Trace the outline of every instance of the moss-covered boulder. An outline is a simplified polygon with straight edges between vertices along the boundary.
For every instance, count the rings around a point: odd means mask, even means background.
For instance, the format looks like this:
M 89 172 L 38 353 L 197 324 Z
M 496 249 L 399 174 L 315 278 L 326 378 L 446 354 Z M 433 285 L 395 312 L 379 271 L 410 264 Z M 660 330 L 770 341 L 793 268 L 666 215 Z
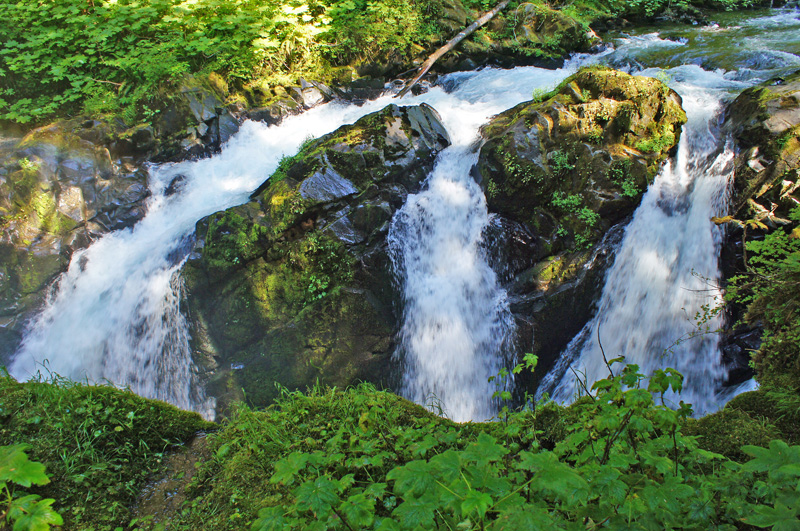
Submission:
M 659 80 L 633 76 L 607 68 L 593 67 L 580 70 L 551 92 L 500 114 L 481 130 L 486 141 L 481 149 L 478 170 L 486 195 L 489 210 L 504 218 L 504 231 L 516 233 L 500 246 L 500 253 L 507 255 L 513 281 L 510 286 L 521 327 L 534 336 L 534 345 L 521 345 L 538 353 L 544 366 L 560 351 L 589 318 L 618 231 L 609 233 L 609 229 L 628 218 L 638 205 L 645 190 L 679 140 L 681 126 L 687 120 L 678 95 Z
M 735 139 L 737 150 L 735 161 L 733 191 L 729 216 L 715 220 L 728 226 L 724 273 L 728 279 L 743 273 L 748 281 L 738 281 L 737 304 L 730 305 L 733 323 L 743 319 L 758 330 L 763 326 L 766 331 L 764 344 L 752 339 L 759 334 L 750 326 L 741 326 L 729 331 L 723 347 L 733 363 L 747 368 L 751 352 L 755 351 L 754 364 L 759 381 L 763 384 L 775 384 L 797 389 L 800 385 L 800 357 L 798 353 L 798 340 L 800 312 L 795 306 L 796 288 L 800 275 L 792 263 L 798 255 L 800 231 L 800 127 L 800 70 L 784 78 L 774 79 L 742 92 L 730 106 L 727 113 L 726 126 Z
M 249 203 L 213 215 L 198 223 L 199 245 L 183 270 L 197 349 L 206 355 L 206 367 L 214 368 L 210 392 L 225 401 L 229 391 L 237 397 L 243 388 L 247 399 L 258 405 L 270 402 L 276 394 L 275 383 L 302 389 L 319 378 L 332 385 L 344 386 L 360 379 L 386 384 L 389 377 L 388 363 L 396 321 L 393 315 L 394 294 L 385 237 L 394 211 L 403 205 L 407 193 L 416 191 L 432 166 L 436 154 L 450 143 L 436 112 L 430 106 L 400 107 L 392 105 L 304 145 L 296 156 L 283 160 L 276 172 L 255 191 Z
M 736 159 L 734 186 L 735 193 L 731 213 L 741 219 L 758 218 L 771 228 L 785 224 L 780 220 L 787 217 L 788 211 L 797 206 L 800 197 L 798 179 L 800 168 L 800 71 L 784 79 L 777 79 L 747 90 L 738 96 L 728 109 L 727 126 L 735 133 L 738 151 Z

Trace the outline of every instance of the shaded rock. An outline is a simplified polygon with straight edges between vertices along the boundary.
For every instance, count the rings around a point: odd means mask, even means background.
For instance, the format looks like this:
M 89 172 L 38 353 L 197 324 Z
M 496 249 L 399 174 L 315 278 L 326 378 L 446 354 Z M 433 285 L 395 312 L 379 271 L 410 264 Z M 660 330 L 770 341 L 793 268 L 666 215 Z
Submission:
M 130 155 L 152 140 L 151 130 L 137 126 L 131 132 L 120 122 L 96 120 L 69 120 L 34 130 L 0 153 L 0 247 L 0 271 L 0 359 L 6 361 L 19 343 L 25 322 L 42 303 L 48 286 L 68 265 L 73 252 L 87 246 L 104 232 L 132 226 L 145 214 L 145 199 L 149 196 L 146 170 L 141 159 Z
M 722 256 L 722 268 L 726 281 L 739 274 L 749 274 L 746 265 L 757 268 L 764 265 L 751 257 L 745 265 L 745 250 L 747 245 L 784 234 L 788 242 L 800 236 L 797 207 L 800 203 L 800 70 L 784 78 L 774 79 L 742 92 L 728 108 L 725 126 L 735 139 L 737 152 L 735 160 L 733 190 L 729 216 L 713 219 L 728 228 Z M 756 299 L 747 304 L 729 304 L 726 309 L 728 326 L 723 341 L 723 351 L 726 362 L 733 370 L 732 378 L 743 378 L 752 374 L 751 366 L 755 368 L 759 383 L 795 386 L 800 382 L 800 362 L 794 338 L 797 315 L 794 306 L 792 289 L 796 284 L 796 271 L 789 267 L 780 275 L 771 275 L 768 281 L 756 278 L 755 284 L 770 283 L 783 288 L 774 291 L 767 301 Z M 739 321 L 748 321 L 751 327 L 733 328 Z M 768 332 L 761 343 L 761 333 L 765 328 Z M 772 252 L 771 260 L 783 259 Z
M 735 194 L 730 214 L 742 219 L 753 217 L 758 218 L 771 228 L 782 224 L 776 220 L 786 218 L 789 210 L 800 204 L 798 173 L 800 169 L 800 71 L 776 85 L 771 82 L 745 90 L 729 107 L 725 126 L 735 135 L 738 150 L 735 169 L 734 188 Z
M 642 195 L 677 142 L 686 117 L 678 95 L 656 79 L 633 76 L 609 69 L 592 67 L 567 78 L 554 92 L 501 113 L 481 130 L 486 141 L 481 151 L 476 175 L 486 192 L 488 209 L 503 218 L 502 226 L 526 237 L 507 237 L 499 249 L 505 268 L 513 309 L 521 331 L 519 351 L 539 354 L 541 374 L 592 315 L 594 302 L 601 291 L 604 271 L 613 262 L 613 251 L 625 224 L 641 200 Z
M 157 141 L 148 154 L 148 158 L 156 162 L 177 161 L 209 155 L 219 150 L 222 144 L 238 131 L 241 117 L 245 113 L 239 107 L 228 103 L 229 94 L 227 85 L 220 76 L 213 73 L 207 76 L 188 77 L 184 79 L 178 92 L 168 108 L 153 119 L 153 130 Z
M 319 379 L 333 385 L 348 385 L 359 378 L 387 385 L 396 319 L 392 312 L 395 301 L 386 242 L 389 221 L 408 193 L 418 190 L 439 151 L 450 143 L 436 112 L 428 106 L 408 107 L 389 106 L 308 144 L 295 156 L 284 160 L 274 174 L 253 193 L 249 203 L 212 215 L 197 224 L 198 243 L 182 272 L 187 289 L 187 301 L 193 323 L 196 353 L 206 357 L 210 392 L 219 396 L 224 407 L 233 397 L 230 390 L 244 389 L 247 399 L 262 406 L 275 398 L 274 381 L 292 388 L 302 388 Z

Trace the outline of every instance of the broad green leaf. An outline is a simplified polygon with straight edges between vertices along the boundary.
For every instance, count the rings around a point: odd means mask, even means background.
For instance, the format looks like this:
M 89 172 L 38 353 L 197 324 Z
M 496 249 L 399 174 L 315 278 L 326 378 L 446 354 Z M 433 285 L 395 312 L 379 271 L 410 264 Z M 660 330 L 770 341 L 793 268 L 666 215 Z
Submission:
M 290 485 L 294 482 L 296 474 L 304 469 L 309 459 L 309 455 L 298 452 L 292 452 L 289 456 L 275 463 L 274 467 L 275 471 L 270 479 L 270 483 L 281 483 L 286 485 Z
M 331 507 L 339 503 L 338 488 L 338 483 L 331 480 L 325 477 L 320 477 L 313 481 L 307 481 L 297 488 L 294 493 L 297 500 L 297 508 L 301 511 L 311 511 L 319 519 L 326 518 L 331 511 Z
M 471 490 L 464 499 L 461 504 L 461 509 L 464 516 L 467 516 L 474 513 L 477 513 L 479 518 L 483 519 L 488 508 L 492 506 L 493 502 L 492 497 L 488 494 L 476 491 L 477 490 Z
M 489 528 L 492 531 L 510 531 L 539 530 L 558 529 L 556 522 L 546 509 L 532 507 L 529 506 L 524 509 L 520 509 L 501 513 Z
M 435 483 L 434 476 L 431 474 L 433 467 L 424 461 L 416 460 L 410 462 L 405 465 L 395 468 L 388 473 L 386 478 L 395 482 L 393 490 L 399 496 L 421 496 L 434 487 Z
M 262 508 L 258 513 L 259 518 L 255 520 L 251 527 L 251 531 L 283 531 L 287 529 L 289 525 L 284 516 L 284 509 L 279 507 L 269 507 L 267 508 Z
M 413 529 L 417 528 L 432 529 L 434 520 L 434 512 L 437 507 L 432 500 L 424 499 L 409 499 L 400 504 L 391 514 L 400 522 L 403 529 Z
M 781 504 L 776 504 L 775 508 L 762 505 L 753 507 L 754 514 L 745 518 L 743 522 L 760 527 L 767 527 L 774 526 L 774 530 L 778 529 L 795 531 L 800 530 L 800 521 L 797 517 L 797 509 L 790 508 Z
M 13 531 L 49 531 L 52 525 L 63 526 L 63 520 L 60 514 L 51 507 L 55 500 L 51 499 L 38 500 L 39 496 L 30 495 L 12 502 L 9 512 L 9 516 L 14 523 L 13 527 Z M 19 512 L 13 509 L 18 503 L 21 510 Z
M 28 488 L 32 485 L 44 485 L 50 482 L 49 478 L 45 473 L 45 466 L 41 463 L 30 461 L 24 451 L 31 447 L 24 444 L 15 444 L 17 445 L 5 446 L 0 447 L 0 481 L 6 482 L 9 481 Z
M 372 525 L 374 519 L 375 505 L 374 499 L 368 497 L 363 494 L 357 494 L 351 496 L 339 506 L 339 511 L 344 517 L 351 527 L 363 529 Z
M 437 476 L 444 482 L 448 483 L 453 481 L 459 477 L 461 473 L 461 462 L 460 453 L 453 450 L 448 450 L 441 454 L 437 455 L 430 459 L 430 465 L 435 468 Z
M 482 432 L 478 437 L 476 442 L 471 444 L 462 454 L 464 460 L 474 462 L 480 467 L 484 467 L 493 462 L 499 461 L 508 453 L 508 449 L 501 445 L 492 437 Z

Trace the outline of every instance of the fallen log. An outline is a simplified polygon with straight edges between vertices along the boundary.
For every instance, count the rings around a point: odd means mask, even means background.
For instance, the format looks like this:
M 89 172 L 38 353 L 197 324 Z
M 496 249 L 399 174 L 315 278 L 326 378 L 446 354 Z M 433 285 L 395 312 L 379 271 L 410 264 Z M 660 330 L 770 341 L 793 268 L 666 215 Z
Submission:
M 499 4 L 479 18 L 436 51 L 419 67 L 419 74 L 397 94 L 393 97 L 400 98 L 410 91 L 413 86 L 426 74 L 437 60 L 460 43 L 463 40 L 488 22 L 498 13 L 504 9 L 510 2 L 510 0 L 502 0 Z

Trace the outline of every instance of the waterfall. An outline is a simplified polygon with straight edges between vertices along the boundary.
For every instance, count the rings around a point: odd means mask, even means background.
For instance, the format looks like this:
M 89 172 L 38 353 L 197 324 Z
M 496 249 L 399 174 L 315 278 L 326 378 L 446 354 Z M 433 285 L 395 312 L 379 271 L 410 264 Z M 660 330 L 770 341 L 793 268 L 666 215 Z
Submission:
M 389 95 L 359 106 L 340 103 L 326 104 L 272 126 L 247 121 L 216 157 L 150 168 L 150 196 L 145 217 L 132 228 L 104 235 L 89 247 L 74 254 L 68 269 L 58 280 L 44 308 L 31 324 L 10 366 L 11 375 L 22 380 L 48 372 L 81 381 L 96 382 L 105 381 L 130 388 L 142 396 L 159 398 L 213 418 L 214 401 L 204 395 L 191 355 L 190 338 L 185 317 L 180 312 L 180 281 L 178 273 L 191 248 L 195 224 L 203 217 L 246 201 L 249 194 L 275 170 L 282 156 L 294 154 L 305 139 L 320 136 L 394 102 Z M 537 86 L 553 86 L 568 73 L 534 68 L 522 68 L 511 71 L 492 70 L 452 74 L 442 85 L 422 95 L 404 98 L 400 103 L 408 106 L 427 102 L 439 110 L 455 144 L 463 149 L 477 138 L 477 128 L 492 115 L 530 97 L 530 91 Z M 458 171 L 467 195 L 483 217 L 468 221 L 473 227 L 470 238 L 478 238 L 487 213 L 479 188 L 468 176 L 469 164 Z M 506 304 L 497 296 L 498 305 Z
M 399 348 L 396 354 L 404 369 L 401 393 L 408 398 L 430 406 L 456 421 L 483 421 L 496 415 L 496 402 L 491 398 L 498 385 L 511 385 L 510 381 L 490 383 L 489 378 L 511 362 L 515 327 L 507 294 L 500 284 L 485 255 L 483 233 L 489 221 L 485 198 L 470 172 L 478 157 L 478 129 L 491 115 L 529 99 L 531 90 L 551 87 L 575 68 L 571 64 L 567 69 L 550 73 L 537 69 L 518 69 L 517 73 L 487 70 L 460 84 L 457 77 L 444 81 L 453 83 L 452 96 L 469 100 L 469 108 L 438 107 L 453 138 L 453 145 L 441 153 L 421 192 L 410 196 L 401 210 L 396 213 L 389 234 L 390 255 L 401 287 L 404 305 Z
M 74 254 L 68 269 L 58 280 L 44 308 L 32 322 L 9 368 L 14 377 L 24 380 L 41 373 L 57 374 L 78 381 L 107 382 L 126 387 L 143 396 L 166 400 L 183 408 L 197 410 L 209 418 L 213 417 L 214 401 L 203 394 L 191 356 L 190 341 L 186 320 L 180 311 L 180 281 L 178 273 L 192 245 L 195 224 L 200 219 L 215 212 L 245 202 L 250 193 L 274 171 L 282 156 L 293 154 L 306 138 L 323 134 L 384 106 L 387 100 L 371 102 L 363 107 L 331 104 L 288 119 L 278 128 L 247 121 L 219 154 L 211 158 L 150 168 L 149 185 L 151 193 L 145 217 L 132 228 L 106 234 L 89 247 Z
M 709 218 L 725 212 L 728 186 L 732 176 L 734 154 L 731 145 L 722 138 L 717 126 L 725 95 L 723 88 L 734 88 L 738 83 L 726 80 L 719 72 L 707 72 L 698 67 L 680 67 L 669 71 L 673 87 L 681 94 L 688 121 L 683 130 L 676 157 L 665 165 L 649 188 L 626 230 L 614 262 L 607 275 L 596 315 L 571 342 L 556 366 L 545 379 L 539 393 L 550 391 L 558 402 L 570 402 L 582 388 L 610 375 L 605 360 L 624 356 L 625 362 L 638 364 L 645 375 L 665 366 L 675 368 L 686 376 L 680 399 L 693 404 L 697 413 L 717 409 L 715 395 L 725 374 L 720 358 L 717 330 L 722 326 L 721 319 L 709 311 L 722 305 L 718 259 L 723 233 Z M 698 329 L 697 317 L 706 319 Z M 645 75 L 655 75 L 655 71 L 644 71 Z
M 689 119 L 675 160 L 666 166 L 646 194 L 629 227 L 612 269 L 608 273 L 597 315 L 572 342 L 563 359 L 545 381 L 559 400 L 567 400 L 576 390 L 570 367 L 590 381 L 606 375 L 596 342 L 598 334 L 609 357 L 624 355 L 647 371 L 670 364 L 687 376 L 684 398 L 702 411 L 713 409 L 718 400 L 712 390 L 722 377 L 716 337 L 708 334 L 676 344 L 693 330 L 692 318 L 704 305 L 719 302 L 717 255 L 722 235 L 708 218 L 723 211 L 732 153 L 714 127 L 723 99 L 753 83 L 799 66 L 791 44 L 797 42 L 798 12 L 789 10 L 735 27 L 698 28 L 695 42 L 650 35 L 620 39 L 618 48 L 592 58 L 581 56 L 559 71 L 522 66 L 508 71 L 492 69 L 446 75 L 427 93 L 401 99 L 400 105 L 431 104 L 440 114 L 454 144 L 441 153 L 421 192 L 412 194 L 392 222 L 389 244 L 404 306 L 397 357 L 405 369 L 401 393 L 423 404 L 432 399 L 454 420 L 483 420 L 497 413 L 488 378 L 511 360 L 514 331 L 507 296 L 487 261 L 483 232 L 490 218 L 480 189 L 469 174 L 477 158 L 478 128 L 492 116 L 530 98 L 532 90 L 552 88 L 584 61 L 602 62 L 630 69 L 658 65 L 667 68 L 674 88 L 683 96 Z M 386 96 L 360 106 L 337 103 L 326 104 L 272 127 L 249 121 L 213 158 L 151 167 L 147 215 L 133 228 L 107 234 L 73 256 L 68 269 L 56 282 L 44 308 L 31 323 L 9 368 L 15 378 L 26 379 L 46 370 L 75 380 L 106 381 L 213 417 L 214 401 L 205 395 L 193 360 L 187 322 L 180 310 L 180 269 L 191 248 L 197 220 L 240 203 L 275 170 L 282 156 L 293 154 L 306 138 L 320 136 L 395 101 Z M 722 55 L 704 48 L 717 42 L 736 49 L 728 72 L 714 70 Z

